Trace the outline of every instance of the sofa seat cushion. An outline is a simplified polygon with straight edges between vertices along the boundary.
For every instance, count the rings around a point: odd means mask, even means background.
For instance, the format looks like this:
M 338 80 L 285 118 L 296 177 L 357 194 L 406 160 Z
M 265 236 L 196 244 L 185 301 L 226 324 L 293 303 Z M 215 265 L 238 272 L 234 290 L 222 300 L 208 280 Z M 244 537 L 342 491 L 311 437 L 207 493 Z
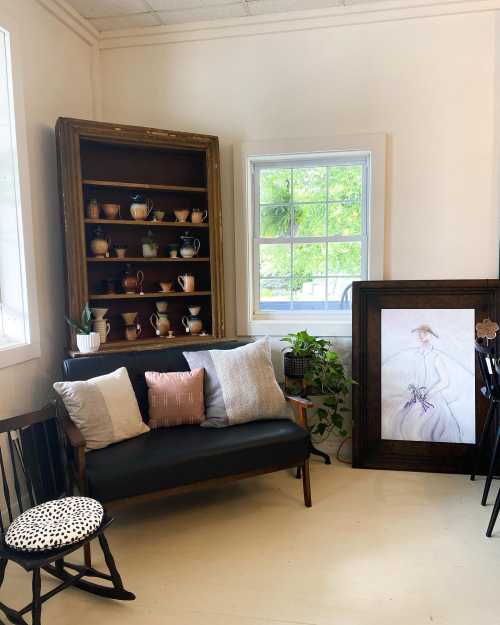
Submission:
M 259 421 L 238 425 L 225 429 L 202 428 L 197 425 L 183 425 L 171 428 L 156 429 L 135 438 L 112 445 L 104 449 L 92 451 L 86 454 L 87 472 L 90 495 L 101 501 L 110 501 L 216 478 L 274 467 L 278 468 L 300 464 L 309 456 L 309 433 L 289 419 L 275 419 L 266 421 Z

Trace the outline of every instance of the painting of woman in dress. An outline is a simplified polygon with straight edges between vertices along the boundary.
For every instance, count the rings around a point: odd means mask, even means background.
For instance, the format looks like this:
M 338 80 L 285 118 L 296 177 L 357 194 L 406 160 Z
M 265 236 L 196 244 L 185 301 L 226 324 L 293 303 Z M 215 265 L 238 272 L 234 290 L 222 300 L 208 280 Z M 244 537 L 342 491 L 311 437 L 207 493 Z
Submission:
M 382 438 L 392 440 L 458 443 L 475 443 L 474 319 L 474 310 L 412 310 L 387 309 L 382 311 Z

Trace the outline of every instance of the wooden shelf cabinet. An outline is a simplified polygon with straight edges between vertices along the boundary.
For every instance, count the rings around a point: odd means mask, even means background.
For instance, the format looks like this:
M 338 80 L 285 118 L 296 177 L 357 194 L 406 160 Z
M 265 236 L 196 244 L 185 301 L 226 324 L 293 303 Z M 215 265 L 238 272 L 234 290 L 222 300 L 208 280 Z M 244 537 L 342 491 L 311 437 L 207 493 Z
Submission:
M 107 318 L 111 327 L 108 339 L 101 349 L 105 352 L 161 348 L 167 345 L 220 339 L 224 337 L 222 243 L 219 150 L 217 137 L 211 136 L 65 118 L 59 118 L 56 127 L 60 195 L 65 233 L 67 313 L 69 317 L 79 319 L 85 302 L 108 308 Z M 119 242 L 128 246 L 126 258 L 118 258 L 111 251 L 108 257 L 93 257 L 90 242 L 99 226 L 112 245 Z M 176 338 L 157 337 L 148 319 L 155 310 L 155 300 L 168 301 L 168 316 Z M 144 220 L 134 220 L 129 210 L 133 195 L 139 193 L 151 200 L 155 209 L 165 212 L 164 221 L 154 221 L 151 216 Z M 200 254 L 192 258 L 169 258 L 167 250 L 169 244 L 179 242 L 185 230 L 200 241 Z M 200 306 L 205 335 L 187 336 L 181 321 L 192 305 Z M 120 287 L 125 265 L 130 264 L 133 272 L 142 271 L 144 275 L 143 293 L 124 293 Z M 97 219 L 88 217 L 87 208 L 89 201 L 120 204 L 119 219 L 105 219 L 103 212 Z M 122 312 L 137 312 L 142 331 L 139 340 L 125 341 Z M 207 221 L 198 224 L 176 221 L 174 210 L 199 208 L 208 213 Z M 159 257 L 147 258 L 142 256 L 141 239 L 151 229 L 159 244 Z M 181 291 L 176 277 L 189 272 L 194 276 L 196 290 L 192 292 Z M 70 354 L 77 355 L 75 334 L 68 328 L 68 345 Z M 163 281 L 172 281 L 175 292 L 161 292 L 159 284 Z M 115 285 L 115 293 L 108 292 L 110 282 Z

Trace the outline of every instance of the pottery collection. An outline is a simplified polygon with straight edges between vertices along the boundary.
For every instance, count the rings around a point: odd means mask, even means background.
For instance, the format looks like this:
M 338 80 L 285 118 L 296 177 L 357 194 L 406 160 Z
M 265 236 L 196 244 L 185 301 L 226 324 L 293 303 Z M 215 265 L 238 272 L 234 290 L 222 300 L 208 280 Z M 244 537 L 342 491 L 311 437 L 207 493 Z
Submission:
M 145 199 L 141 196 L 137 195 L 136 196 L 132 196 L 133 202 L 130 207 L 130 214 L 134 220 L 146 220 L 149 216 L 153 208 L 153 201 L 149 199 Z
M 92 199 L 88 202 L 87 206 L 86 213 L 88 219 L 99 219 L 100 215 L 100 208 L 97 200 L 96 199 Z
M 120 216 L 120 205 L 113 203 L 104 203 L 100 206 L 104 214 L 105 218 L 110 219 L 115 219 Z
M 93 322 L 93 330 L 99 334 L 100 338 L 100 343 L 102 344 L 106 343 L 107 337 L 109 334 L 111 327 L 109 322 L 105 319 L 98 319 Z
M 184 258 L 192 258 L 198 255 L 200 247 L 200 241 L 192 236 L 189 231 L 185 231 L 183 235 L 180 236 L 181 241 L 180 250 L 180 255 Z
M 130 264 L 129 263 L 123 273 L 123 278 L 121 282 L 123 288 L 125 293 L 129 294 L 138 293 L 142 293 L 142 291 L 144 280 L 144 273 L 140 270 L 134 273 Z
M 96 332 L 92 332 L 88 334 L 76 334 L 76 340 L 78 349 L 82 353 L 92 353 L 98 351 L 100 344 L 100 335 Z
M 153 213 L 153 221 L 163 221 L 163 220 L 165 216 L 165 211 L 159 210 L 154 210 Z
M 190 214 L 190 210 L 188 209 L 176 209 L 178 210 L 174 210 L 174 214 L 178 222 L 183 223 L 187 222 L 188 218 Z
M 202 211 L 201 209 L 197 208 L 193 208 L 191 214 L 191 222 L 195 224 L 199 224 L 204 222 L 207 218 L 208 214 L 207 210 Z
M 195 279 L 193 275 L 186 273 L 178 276 L 177 280 L 179 284 L 184 292 L 195 292 Z
M 135 325 L 136 324 L 132 325 L 127 325 L 125 328 L 125 336 L 126 340 L 130 341 L 134 341 L 138 339 L 140 335 L 142 330 L 140 325 L 139 324 Z
M 150 317 L 150 323 L 155 331 L 156 335 L 161 336 L 167 336 L 171 326 L 170 322 L 166 313 L 153 313 Z
M 93 231 L 93 237 L 90 242 L 90 247 L 93 255 L 98 258 L 104 258 L 109 256 L 110 241 L 109 238 L 99 226 Z

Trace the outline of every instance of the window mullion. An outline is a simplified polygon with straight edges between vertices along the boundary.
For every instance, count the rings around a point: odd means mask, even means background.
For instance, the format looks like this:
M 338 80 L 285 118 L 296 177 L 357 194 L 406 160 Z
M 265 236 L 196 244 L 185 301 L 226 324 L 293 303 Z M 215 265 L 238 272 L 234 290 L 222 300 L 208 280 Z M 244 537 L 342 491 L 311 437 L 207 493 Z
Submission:
M 294 241 L 293 239 L 295 231 L 295 217 L 294 194 L 294 170 L 295 169 L 291 168 L 291 175 L 290 194 L 289 198 L 291 214 L 290 231 L 290 273 L 291 277 L 290 284 L 290 302 L 291 310 L 294 310 L 294 288 L 293 290 L 294 282 Z

